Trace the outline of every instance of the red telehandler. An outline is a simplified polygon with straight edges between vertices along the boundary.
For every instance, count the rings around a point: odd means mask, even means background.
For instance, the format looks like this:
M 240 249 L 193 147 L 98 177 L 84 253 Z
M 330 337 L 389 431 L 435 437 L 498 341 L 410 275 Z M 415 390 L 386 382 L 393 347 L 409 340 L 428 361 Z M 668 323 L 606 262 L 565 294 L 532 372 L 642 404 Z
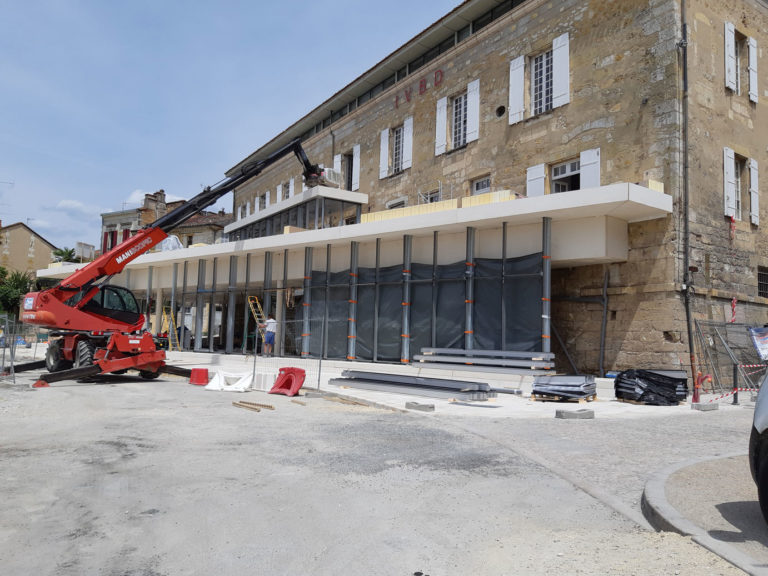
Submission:
M 319 166 L 311 164 L 298 138 L 264 159 L 245 164 L 237 174 L 214 185 L 160 218 L 97 259 L 76 271 L 52 288 L 26 294 L 22 303 L 22 322 L 41 326 L 50 330 L 45 364 L 50 374 L 41 375 L 39 384 L 62 380 L 137 369 L 142 377 L 149 379 L 156 378 L 162 372 L 174 372 L 173 367 L 165 365 L 165 351 L 157 349 L 153 336 L 143 328 L 145 319 L 133 294 L 126 288 L 109 284 L 111 277 L 119 273 L 132 261 L 159 244 L 171 230 L 214 203 L 221 197 L 247 181 L 281 158 L 293 152 L 301 163 L 306 184 L 310 187 L 320 182 L 322 175 Z

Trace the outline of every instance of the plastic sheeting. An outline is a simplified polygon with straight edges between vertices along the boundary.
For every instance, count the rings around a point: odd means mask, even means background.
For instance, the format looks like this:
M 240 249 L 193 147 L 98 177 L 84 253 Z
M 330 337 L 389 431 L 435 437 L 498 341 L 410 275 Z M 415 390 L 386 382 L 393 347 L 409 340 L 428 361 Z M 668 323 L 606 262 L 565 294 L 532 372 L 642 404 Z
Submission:
M 687 394 L 687 378 L 677 378 L 649 370 L 639 370 L 631 369 L 618 374 L 614 381 L 615 394 L 617 399 L 627 400 L 649 405 L 666 406 L 676 405 L 686 400 Z
M 483 349 L 530 351 L 541 350 L 542 253 L 507 259 L 503 267 L 501 259 L 476 259 L 473 276 L 475 294 L 472 315 L 474 348 Z M 412 263 L 410 282 L 410 359 L 424 347 L 465 348 L 467 264 L 461 261 L 444 265 Z M 376 269 L 363 267 L 358 268 L 357 287 L 355 358 L 399 363 L 401 356 L 404 273 L 401 264 Z M 327 342 L 323 351 L 322 336 L 314 328 L 310 344 L 310 355 L 331 358 L 346 358 L 348 342 L 349 290 L 349 269 L 338 272 L 313 271 L 311 281 L 311 304 L 308 308 L 313 326 L 325 325 Z M 297 311 L 297 320 L 301 319 L 307 308 Z M 325 320 L 326 306 L 329 314 Z

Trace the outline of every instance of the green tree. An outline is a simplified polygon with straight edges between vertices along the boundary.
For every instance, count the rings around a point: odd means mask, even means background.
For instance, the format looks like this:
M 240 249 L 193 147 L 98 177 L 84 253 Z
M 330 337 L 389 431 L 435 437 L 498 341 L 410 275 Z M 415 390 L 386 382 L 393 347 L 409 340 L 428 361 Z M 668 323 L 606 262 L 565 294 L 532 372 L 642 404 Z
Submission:
M 0 283 L 0 309 L 17 319 L 19 310 L 21 298 L 30 290 L 33 284 L 33 278 L 30 272 L 25 272 L 13 271 Z
M 76 255 L 76 250 L 73 248 L 69 248 L 65 247 L 60 249 L 56 249 L 53 251 L 53 255 L 58 261 L 65 262 L 78 262 Z

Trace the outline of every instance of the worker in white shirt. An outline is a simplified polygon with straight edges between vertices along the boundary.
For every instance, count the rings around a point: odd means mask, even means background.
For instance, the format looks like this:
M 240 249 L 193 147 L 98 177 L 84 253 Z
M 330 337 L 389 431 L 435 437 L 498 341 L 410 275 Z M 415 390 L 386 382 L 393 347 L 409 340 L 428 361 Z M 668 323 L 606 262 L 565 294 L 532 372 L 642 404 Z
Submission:
M 265 330 L 263 356 L 272 356 L 273 352 L 277 323 L 272 313 L 270 313 L 265 323 L 261 324 L 261 327 Z

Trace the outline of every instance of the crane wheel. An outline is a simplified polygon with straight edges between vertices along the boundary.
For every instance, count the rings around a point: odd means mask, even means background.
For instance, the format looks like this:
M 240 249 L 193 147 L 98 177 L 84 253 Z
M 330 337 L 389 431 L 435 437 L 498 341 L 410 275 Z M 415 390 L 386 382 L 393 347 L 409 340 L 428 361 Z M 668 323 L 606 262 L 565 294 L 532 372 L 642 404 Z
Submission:
M 74 363 L 75 368 L 83 367 L 93 365 L 95 346 L 93 342 L 89 340 L 80 340 L 77 345 Z
M 60 347 L 60 342 L 57 340 L 51 340 L 48 345 L 45 358 L 46 367 L 49 372 L 57 372 L 69 368 L 72 364 L 64 359 Z
M 154 372 L 146 370 L 140 370 L 140 375 L 142 378 L 150 380 L 151 379 L 155 379 L 159 377 L 160 376 L 160 372 Z

